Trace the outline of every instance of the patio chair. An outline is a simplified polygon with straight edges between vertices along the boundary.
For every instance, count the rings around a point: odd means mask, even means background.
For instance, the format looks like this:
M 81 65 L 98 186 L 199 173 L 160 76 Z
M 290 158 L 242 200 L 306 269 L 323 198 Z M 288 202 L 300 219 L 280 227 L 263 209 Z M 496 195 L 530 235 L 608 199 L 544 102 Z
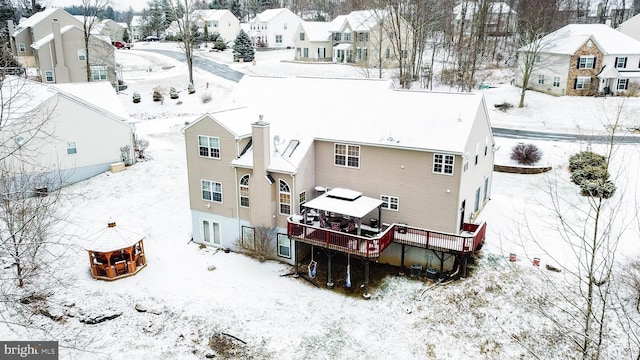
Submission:
M 331 222 L 331 230 L 339 231 L 341 230 L 340 225 L 341 227 L 341 223 L 339 222 Z

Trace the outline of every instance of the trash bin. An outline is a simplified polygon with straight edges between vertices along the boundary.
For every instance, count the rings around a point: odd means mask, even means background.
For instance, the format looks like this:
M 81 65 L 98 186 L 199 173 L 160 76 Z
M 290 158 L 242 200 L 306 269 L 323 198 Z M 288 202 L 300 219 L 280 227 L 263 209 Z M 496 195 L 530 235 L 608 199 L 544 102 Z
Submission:
M 432 279 L 436 279 L 437 277 L 437 273 L 436 269 L 432 268 L 428 268 L 426 271 L 426 274 L 427 278 Z
M 418 264 L 413 264 L 412 266 L 411 264 L 411 269 L 410 276 L 412 277 L 416 277 L 421 275 L 422 269 L 422 265 Z

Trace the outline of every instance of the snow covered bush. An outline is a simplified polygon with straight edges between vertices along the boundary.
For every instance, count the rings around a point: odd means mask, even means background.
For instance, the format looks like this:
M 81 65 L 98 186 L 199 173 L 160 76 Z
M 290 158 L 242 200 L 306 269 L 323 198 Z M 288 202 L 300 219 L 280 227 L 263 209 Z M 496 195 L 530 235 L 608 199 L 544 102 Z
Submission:
M 212 98 L 211 93 L 207 92 L 205 93 L 203 93 L 201 97 L 201 100 L 203 104 L 210 102 Z
M 162 91 L 162 87 L 158 86 L 154 88 L 153 93 L 153 101 L 162 101 L 163 99 Z
M 149 141 L 143 138 L 139 138 L 135 140 L 135 150 L 136 156 L 138 160 L 148 160 L 149 156 L 145 153 L 146 149 L 149 145 Z
M 542 156 L 542 152 L 537 146 L 533 144 L 528 144 L 520 143 L 512 148 L 511 159 L 516 161 L 522 165 L 532 165 L 538 162 Z
M 582 195 L 596 197 L 609 198 L 616 192 L 616 187 L 614 183 L 609 180 L 609 175 L 606 157 L 589 151 L 584 151 L 571 156 L 569 160 L 569 169 L 571 173 L 571 181 L 580 187 Z
M 170 90 L 170 97 L 171 99 L 175 99 L 179 98 L 179 94 L 177 90 L 173 87 L 171 87 Z
M 134 92 L 132 96 L 133 102 L 134 103 L 139 103 L 141 101 L 141 97 L 139 93 L 138 92 Z
M 191 83 L 189 83 L 188 86 L 188 94 L 192 94 L 196 92 L 195 89 L 194 85 Z

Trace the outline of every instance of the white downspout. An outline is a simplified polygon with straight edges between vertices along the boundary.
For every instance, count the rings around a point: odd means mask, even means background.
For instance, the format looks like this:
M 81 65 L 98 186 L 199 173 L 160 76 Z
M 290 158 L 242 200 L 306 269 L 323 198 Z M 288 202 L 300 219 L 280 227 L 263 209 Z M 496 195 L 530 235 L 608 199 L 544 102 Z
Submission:
M 49 42 L 48 45 L 49 50 L 50 54 L 51 68 L 52 68 L 51 70 L 53 74 L 53 80 L 54 84 L 56 81 L 55 66 L 53 57 L 52 52 L 51 46 L 51 42 Z M 46 79 L 46 69 L 45 71 L 45 81 Z
M 239 192 L 238 173 L 237 175 L 238 168 L 234 166 L 235 191 L 236 197 L 235 195 L 235 200 L 236 200 L 234 208 L 236 209 L 236 214 L 235 215 L 237 223 L 237 228 L 239 236 L 238 239 L 238 246 L 239 248 L 241 243 L 242 245 L 242 235 L 243 237 L 241 226 L 239 213 L 240 209 Z M 242 249 L 237 249 L 240 250 Z

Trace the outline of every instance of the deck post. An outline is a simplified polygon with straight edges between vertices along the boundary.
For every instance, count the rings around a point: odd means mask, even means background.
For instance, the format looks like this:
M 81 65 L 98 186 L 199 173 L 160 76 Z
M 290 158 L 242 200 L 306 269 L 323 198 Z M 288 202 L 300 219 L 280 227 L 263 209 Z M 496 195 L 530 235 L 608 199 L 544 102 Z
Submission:
M 405 250 L 405 246 L 404 242 L 401 246 L 401 259 L 400 270 L 399 275 L 403 276 L 405 272 L 404 267 Z
M 463 260 L 462 271 L 461 277 L 464 278 L 466 278 L 467 270 L 467 266 L 468 256 L 465 255 Z
M 370 264 L 368 259 L 366 259 L 365 262 L 365 272 L 364 289 L 363 298 L 367 299 L 367 300 L 371 298 L 371 296 L 368 291 L 369 277 L 369 266 Z
M 294 254 L 295 258 L 294 262 L 295 266 L 295 271 L 293 277 L 295 278 L 299 278 L 299 257 L 298 250 L 299 246 L 298 245 L 298 241 L 294 240 Z
M 332 279 L 332 258 L 334 254 L 331 250 L 326 252 L 328 260 L 327 279 L 327 287 L 328 289 L 332 289 L 334 287 L 334 283 Z

